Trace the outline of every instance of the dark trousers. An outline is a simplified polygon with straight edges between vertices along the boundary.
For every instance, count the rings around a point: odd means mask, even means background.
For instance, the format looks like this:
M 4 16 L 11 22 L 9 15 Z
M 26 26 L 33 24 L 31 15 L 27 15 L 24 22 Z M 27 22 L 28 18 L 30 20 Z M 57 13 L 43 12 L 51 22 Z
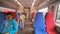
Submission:
M 0 31 L 0 34 L 4 34 L 5 33 L 1 33 Z

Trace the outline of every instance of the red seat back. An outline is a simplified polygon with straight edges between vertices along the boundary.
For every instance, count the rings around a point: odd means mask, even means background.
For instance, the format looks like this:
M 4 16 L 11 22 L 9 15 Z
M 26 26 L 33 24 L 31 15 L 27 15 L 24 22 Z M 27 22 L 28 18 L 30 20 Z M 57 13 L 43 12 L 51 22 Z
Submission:
M 58 34 L 56 33 L 55 24 L 54 17 L 54 13 L 52 12 L 48 12 L 46 15 L 45 19 L 46 21 L 46 29 L 48 33 L 49 34 Z

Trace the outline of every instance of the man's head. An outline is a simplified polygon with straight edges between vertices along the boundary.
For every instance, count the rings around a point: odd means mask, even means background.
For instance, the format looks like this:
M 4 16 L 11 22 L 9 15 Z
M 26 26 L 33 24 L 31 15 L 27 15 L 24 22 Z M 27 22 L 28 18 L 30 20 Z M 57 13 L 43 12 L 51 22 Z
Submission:
M 8 12 L 7 14 L 6 12 L 6 18 L 7 20 L 11 20 L 13 17 L 12 12 Z

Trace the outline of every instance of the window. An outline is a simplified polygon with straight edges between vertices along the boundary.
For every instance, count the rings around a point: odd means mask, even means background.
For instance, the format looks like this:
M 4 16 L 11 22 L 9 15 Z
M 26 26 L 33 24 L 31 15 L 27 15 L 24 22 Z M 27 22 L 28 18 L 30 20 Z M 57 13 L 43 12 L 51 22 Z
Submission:
M 60 24 L 60 3 L 57 10 L 58 10 L 56 13 L 56 23 Z
M 48 7 L 41 9 L 37 12 L 43 12 L 44 17 L 45 15 L 48 11 Z

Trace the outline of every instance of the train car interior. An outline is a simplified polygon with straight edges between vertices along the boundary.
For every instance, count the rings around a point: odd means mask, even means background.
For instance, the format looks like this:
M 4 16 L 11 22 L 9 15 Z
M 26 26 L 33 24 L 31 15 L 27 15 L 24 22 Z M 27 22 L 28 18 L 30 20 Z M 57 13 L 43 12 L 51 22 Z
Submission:
M 60 0 L 0 0 L 0 34 L 60 34 L 60 12 L 59 11 L 60 11 Z M 4 27 L 4 25 L 5 23 L 4 23 L 5 20 L 9 21 L 6 18 L 6 14 L 10 12 L 13 16 L 15 18 L 16 21 L 16 24 L 13 24 L 13 27 L 11 25 L 9 26 L 9 25 L 8 25 L 8 28 L 6 28 L 6 30 L 7 32 L 3 32 L 4 31 L 4 28 L 2 28 L 2 25 Z M 11 26 L 13 30 L 7 31 L 9 28 Z M 13 31 L 15 28 L 17 28 L 16 30 L 18 31 Z M 7 22 L 8 24 L 11 24 Z M 1 28 L 3 29 L 1 30 Z M 18 24 L 16 25 L 16 24 Z M 18 25 L 18 27 L 17 26 Z M 10 31 L 12 31 L 10 32 Z M 9 14 L 10 15 L 10 14 Z M 14 21 L 13 22 L 14 22 Z M 12 22 L 11 22 L 12 23 Z M 3 23 L 4 23 L 4 24 Z M 15 26 L 16 26 L 16 27 Z M 13 33 L 14 32 L 14 33 Z

